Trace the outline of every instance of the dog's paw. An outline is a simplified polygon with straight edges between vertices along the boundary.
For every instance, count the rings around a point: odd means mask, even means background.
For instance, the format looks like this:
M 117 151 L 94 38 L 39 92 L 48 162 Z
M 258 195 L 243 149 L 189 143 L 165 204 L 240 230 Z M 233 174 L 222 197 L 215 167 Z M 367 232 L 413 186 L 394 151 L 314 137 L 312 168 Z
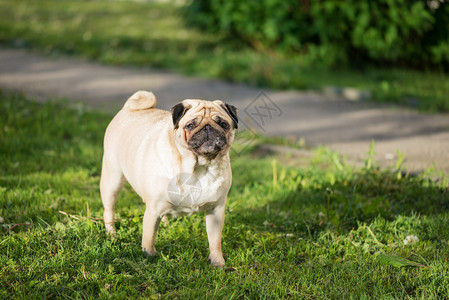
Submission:
M 114 224 L 105 224 L 106 232 L 109 236 L 114 237 L 118 236 L 117 235 L 116 230 Z
M 156 256 L 157 254 L 157 252 L 155 248 L 153 247 L 150 249 L 142 248 L 142 250 L 146 255 L 151 256 Z
M 220 269 L 224 267 L 225 263 L 225 261 L 221 253 L 217 253 L 213 254 L 211 253 L 209 256 L 208 261 L 211 265 L 211 266 L 215 267 L 220 268 Z

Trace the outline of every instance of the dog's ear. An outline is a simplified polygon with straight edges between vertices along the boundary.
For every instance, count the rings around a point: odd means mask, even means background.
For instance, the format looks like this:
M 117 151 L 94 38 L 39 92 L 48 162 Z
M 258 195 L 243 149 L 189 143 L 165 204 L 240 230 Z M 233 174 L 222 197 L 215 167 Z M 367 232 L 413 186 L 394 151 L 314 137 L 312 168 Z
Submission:
M 176 129 L 178 128 L 178 124 L 180 120 L 185 114 L 189 107 L 184 106 L 184 104 L 183 103 L 179 103 L 171 108 L 172 117 L 174 128 Z
M 234 128 L 237 129 L 238 127 L 238 110 L 235 106 L 225 103 L 222 106 L 231 118 L 232 119 Z

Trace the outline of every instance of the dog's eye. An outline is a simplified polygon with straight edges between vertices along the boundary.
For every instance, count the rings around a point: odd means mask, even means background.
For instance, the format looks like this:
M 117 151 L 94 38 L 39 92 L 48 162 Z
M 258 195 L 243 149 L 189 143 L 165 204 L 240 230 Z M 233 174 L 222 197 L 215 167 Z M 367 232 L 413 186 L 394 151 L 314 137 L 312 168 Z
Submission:
M 194 128 L 194 124 L 192 123 L 187 124 L 185 127 L 187 130 L 192 130 Z
M 226 129 L 230 128 L 229 127 L 228 123 L 227 123 L 223 121 L 222 121 L 220 122 L 219 123 L 219 124 L 222 128 L 226 130 Z

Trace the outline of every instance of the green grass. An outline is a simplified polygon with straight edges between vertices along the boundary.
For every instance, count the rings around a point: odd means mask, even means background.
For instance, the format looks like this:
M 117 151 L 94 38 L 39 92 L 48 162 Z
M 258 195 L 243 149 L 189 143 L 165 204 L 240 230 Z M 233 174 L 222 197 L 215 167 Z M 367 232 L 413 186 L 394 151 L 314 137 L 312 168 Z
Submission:
M 106 236 L 101 220 L 102 208 L 98 187 L 101 163 L 103 133 L 112 116 L 87 110 L 82 106 L 59 101 L 42 104 L 31 102 L 19 95 L 1 93 L 0 101 L 0 215 L 3 219 L 0 229 L 0 298 L 167 298 L 298 298 L 321 299 L 449 298 L 448 236 L 449 208 L 447 177 L 435 182 L 423 175 L 406 177 L 400 170 L 383 171 L 373 167 L 371 159 L 367 156 L 367 167 L 356 169 L 347 166 L 336 154 L 320 148 L 299 166 L 281 164 L 281 157 L 259 155 L 256 144 L 267 141 L 257 139 L 251 148 L 242 149 L 244 134 L 239 136 L 235 145 L 239 152 L 232 152 L 233 184 L 230 192 L 223 235 L 223 251 L 227 264 L 224 270 L 214 269 L 206 262 L 208 251 L 204 214 L 171 220 L 168 227 L 160 229 L 156 243 L 159 254 L 152 258 L 144 255 L 140 248 L 144 207 L 141 201 L 128 185 L 124 188 L 117 205 L 118 237 L 112 240 Z M 379 253 L 396 255 L 426 266 L 398 268 L 380 263 L 376 258 Z M 404 246 L 403 240 L 409 235 L 417 235 L 420 240 L 417 244 Z
M 310 65 L 305 58 L 299 55 L 287 56 L 275 53 L 258 52 L 236 41 L 225 40 L 219 35 L 210 35 L 187 27 L 183 22 L 181 6 L 167 3 L 129 1 L 43 0 L 0 0 L 0 45 L 37 49 L 51 55 L 66 54 L 75 55 L 108 64 L 166 68 L 179 72 L 274 88 L 320 89 L 325 86 L 349 86 L 371 91 L 375 101 L 392 103 L 414 107 L 426 111 L 440 111 L 449 112 L 449 76 L 446 74 L 405 70 L 392 70 L 383 68 L 363 67 L 358 71 L 352 70 L 327 70 L 315 65 Z

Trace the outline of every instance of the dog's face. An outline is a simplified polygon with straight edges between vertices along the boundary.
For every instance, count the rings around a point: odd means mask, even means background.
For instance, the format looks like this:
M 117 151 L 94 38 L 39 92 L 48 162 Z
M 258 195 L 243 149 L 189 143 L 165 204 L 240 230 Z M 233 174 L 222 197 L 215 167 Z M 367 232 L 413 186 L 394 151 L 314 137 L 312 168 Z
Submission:
M 234 139 L 235 130 L 238 126 L 237 108 L 231 105 L 225 103 L 220 100 L 210 101 L 192 99 L 188 99 L 173 107 L 171 111 L 175 133 L 176 140 L 187 147 L 198 156 L 202 156 L 210 160 L 215 159 L 219 154 L 228 152 L 231 145 Z

